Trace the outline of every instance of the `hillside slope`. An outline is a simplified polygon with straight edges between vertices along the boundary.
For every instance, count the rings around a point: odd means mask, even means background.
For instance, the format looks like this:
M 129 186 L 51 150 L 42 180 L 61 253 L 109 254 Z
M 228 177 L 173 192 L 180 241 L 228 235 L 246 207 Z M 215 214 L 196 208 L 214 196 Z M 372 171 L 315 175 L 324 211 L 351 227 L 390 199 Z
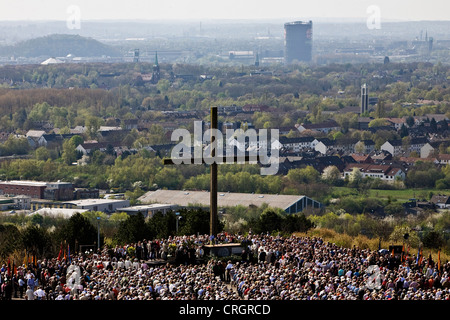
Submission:
M 7 56 L 36 57 L 46 56 L 57 57 L 64 57 L 69 54 L 80 57 L 107 56 L 121 56 L 119 51 L 94 39 L 84 37 L 77 35 L 56 34 L 32 39 L 18 43 L 12 46 L 8 46 L 0 47 L 0 56 Z

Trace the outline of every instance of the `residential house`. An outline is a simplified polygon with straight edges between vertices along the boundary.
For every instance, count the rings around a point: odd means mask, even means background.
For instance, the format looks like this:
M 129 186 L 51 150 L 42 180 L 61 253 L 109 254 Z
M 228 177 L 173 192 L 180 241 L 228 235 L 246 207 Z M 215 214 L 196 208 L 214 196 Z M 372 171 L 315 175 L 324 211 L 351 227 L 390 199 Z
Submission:
M 87 129 L 85 126 L 75 126 L 74 128 L 70 129 L 70 133 L 77 135 L 80 135 L 85 133 Z
M 374 163 L 373 159 L 371 158 L 369 154 L 352 154 L 351 157 L 356 161 L 354 162 L 361 163 Z
M 129 130 L 136 129 L 137 131 L 138 127 L 138 119 L 126 119 L 124 120 L 123 121 L 123 126 L 125 130 Z
M 278 174 L 283 175 L 287 174 L 290 169 L 303 168 L 308 166 L 312 167 L 320 173 L 322 173 L 325 168 L 329 166 L 335 166 L 342 172 L 348 163 L 343 161 L 340 157 L 336 156 L 319 156 L 319 157 L 296 159 L 289 157 L 284 157 L 280 160 Z
M 242 109 L 243 112 L 267 112 L 270 110 L 269 106 L 265 105 L 251 104 L 247 104 L 243 106 Z
M 448 165 L 450 160 L 450 154 L 438 154 L 436 158 L 440 165 Z
M 347 154 L 354 153 L 355 151 L 355 146 L 358 141 L 357 139 L 349 138 L 347 139 L 339 139 L 335 141 L 334 147 L 335 151 L 342 152 L 342 153 Z
M 421 150 L 421 149 L 424 145 L 428 143 L 428 139 L 424 137 L 415 137 L 417 138 L 412 138 L 410 139 L 409 148 L 408 152 L 412 152 L 414 151 L 420 154 Z
M 355 145 L 355 151 L 353 152 L 359 152 L 363 154 L 368 154 L 372 153 L 375 149 L 375 143 L 373 140 L 367 139 L 369 140 L 359 140 Z M 360 149 L 362 150 L 359 150 Z M 360 152 L 361 151 L 363 152 Z
M 433 162 L 434 164 L 438 164 L 438 160 L 435 158 L 430 157 L 426 158 L 407 157 L 400 157 L 399 160 L 400 161 L 404 163 L 408 166 L 412 166 L 416 164 L 418 161 L 423 162 Z
M 449 120 L 447 116 L 444 114 L 426 114 L 422 116 L 414 116 L 415 124 L 418 125 L 419 125 L 424 122 L 431 121 L 431 119 L 435 119 L 436 122 L 444 121 Z
M 344 177 L 350 176 L 352 173 L 354 168 L 358 168 L 362 174 L 363 178 L 370 177 L 376 179 L 378 178 L 384 181 L 392 182 L 399 178 L 404 180 L 406 176 L 405 172 L 400 168 L 394 167 L 390 165 L 383 165 L 360 163 L 356 163 L 352 164 L 348 164 L 344 171 Z
M 334 150 L 335 142 L 334 140 L 331 140 L 327 138 L 322 138 L 324 139 L 319 139 L 319 141 L 314 148 L 315 151 L 319 152 L 323 155 L 324 155 Z
M 84 155 L 88 155 L 95 150 L 105 151 L 109 148 L 112 147 L 113 149 L 122 147 L 122 144 L 119 142 L 87 142 L 89 143 L 84 142 L 76 147 L 76 150 L 80 152 Z
M 420 150 L 420 158 L 427 158 L 432 155 L 433 155 L 436 149 L 429 143 L 428 142 L 422 146 Z
M 399 155 L 403 153 L 403 151 L 404 153 L 402 140 L 390 140 L 392 141 L 387 141 L 379 148 L 382 150 L 384 150 L 390 153 L 394 157 Z
M 172 149 L 176 144 L 174 143 L 168 143 L 170 144 L 166 144 L 154 145 L 144 148 L 150 151 L 155 152 L 157 155 L 162 156 L 170 155 L 170 153 Z M 191 154 L 194 154 L 192 153 L 193 147 L 191 147 L 191 148 Z
M 299 125 L 297 129 L 301 132 L 307 130 L 320 131 L 318 132 L 328 133 L 335 130 L 340 130 L 340 126 L 339 125 L 336 121 L 332 120 L 329 120 L 324 122 L 313 124 L 303 124 Z
M 402 118 L 386 118 L 386 119 L 390 124 L 392 126 L 397 130 L 400 130 L 403 125 L 407 126 L 406 119 Z
M 381 151 L 374 151 L 370 153 L 370 156 L 374 163 L 379 163 L 387 161 L 392 159 L 393 158 L 392 154 L 387 151 L 383 150 L 379 150 Z
M 310 149 L 315 147 L 319 142 L 318 140 L 313 137 L 297 137 L 289 138 L 285 136 L 280 136 L 279 141 L 283 149 L 291 151 L 296 152 L 300 151 L 304 149 Z
M 375 118 L 369 117 L 358 117 L 357 122 L 357 126 L 358 130 L 365 130 L 369 128 L 369 123 Z
M 64 141 L 64 140 L 69 139 L 75 135 L 71 133 L 67 134 L 57 134 L 53 133 L 51 134 L 44 134 L 42 137 L 42 146 L 44 146 L 51 149 L 62 145 Z
M 441 209 L 445 209 L 450 208 L 450 196 L 446 195 L 433 195 L 430 201 L 430 202 L 434 204 L 439 208 Z
M 322 156 L 324 157 L 319 157 L 315 158 L 316 163 L 314 167 L 314 168 L 321 173 L 323 173 L 323 171 L 326 167 L 331 166 L 335 166 L 342 172 L 345 167 L 348 163 L 343 160 L 344 159 L 337 156 Z M 353 160 L 348 160 L 346 161 L 351 161 L 353 164 Z
M 34 149 L 35 149 L 41 146 L 45 145 L 45 139 L 42 137 L 47 133 L 43 130 L 30 130 L 26 133 L 26 137 L 31 148 Z

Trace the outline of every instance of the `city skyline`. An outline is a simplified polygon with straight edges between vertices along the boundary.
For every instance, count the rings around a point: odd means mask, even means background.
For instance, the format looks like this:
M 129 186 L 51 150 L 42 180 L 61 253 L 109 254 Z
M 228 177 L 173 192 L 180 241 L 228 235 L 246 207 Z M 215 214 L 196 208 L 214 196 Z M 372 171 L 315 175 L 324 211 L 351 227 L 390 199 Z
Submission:
M 202 0 L 182 1 L 184 0 L 152 1 L 130 0 L 125 2 L 114 0 L 107 1 L 103 0 L 92 1 L 82 0 L 23 0 L 0 5 L 0 21 L 28 20 L 32 21 L 43 20 L 58 20 L 63 21 L 69 19 L 72 15 L 77 14 L 81 20 L 193 20 L 248 19 L 252 20 L 267 19 L 283 19 L 287 20 L 304 19 L 325 19 L 337 20 L 341 19 L 366 20 L 374 13 L 370 8 L 377 7 L 379 11 L 380 19 L 386 21 L 450 20 L 450 3 L 443 0 L 428 0 L 424 6 L 423 1 L 355 0 L 346 0 L 342 3 L 331 0 L 323 0 L 312 2 L 293 2 L 289 0 L 280 0 L 274 5 L 272 1 L 262 0 L 250 0 L 242 1 L 232 0 L 225 2 Z M 77 8 L 78 12 L 74 12 L 73 8 Z

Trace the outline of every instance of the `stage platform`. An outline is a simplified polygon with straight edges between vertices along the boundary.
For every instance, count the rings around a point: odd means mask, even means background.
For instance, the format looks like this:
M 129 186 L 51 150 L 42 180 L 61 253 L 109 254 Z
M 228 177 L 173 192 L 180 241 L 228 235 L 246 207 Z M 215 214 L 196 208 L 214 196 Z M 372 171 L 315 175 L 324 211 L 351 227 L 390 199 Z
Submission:
M 204 247 L 205 255 L 208 255 L 220 257 L 224 257 L 234 255 L 238 255 L 242 254 L 243 248 L 243 246 L 239 243 L 229 243 L 227 244 L 205 245 Z

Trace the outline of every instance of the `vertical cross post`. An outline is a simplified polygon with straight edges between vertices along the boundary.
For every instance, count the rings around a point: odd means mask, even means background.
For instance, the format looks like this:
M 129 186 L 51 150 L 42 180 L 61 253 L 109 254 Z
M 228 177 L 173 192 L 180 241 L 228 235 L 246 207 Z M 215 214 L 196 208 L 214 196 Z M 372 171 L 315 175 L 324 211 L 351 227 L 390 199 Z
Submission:
M 218 215 L 217 208 L 217 191 L 218 186 L 217 177 L 217 171 L 218 169 L 216 161 L 212 161 L 214 162 L 210 165 L 210 235 L 215 237 L 217 232 L 217 219 Z M 210 121 L 211 125 L 211 152 L 210 156 L 213 158 L 216 156 L 217 142 L 213 133 L 214 129 L 218 129 L 217 107 L 211 107 L 211 117 Z

